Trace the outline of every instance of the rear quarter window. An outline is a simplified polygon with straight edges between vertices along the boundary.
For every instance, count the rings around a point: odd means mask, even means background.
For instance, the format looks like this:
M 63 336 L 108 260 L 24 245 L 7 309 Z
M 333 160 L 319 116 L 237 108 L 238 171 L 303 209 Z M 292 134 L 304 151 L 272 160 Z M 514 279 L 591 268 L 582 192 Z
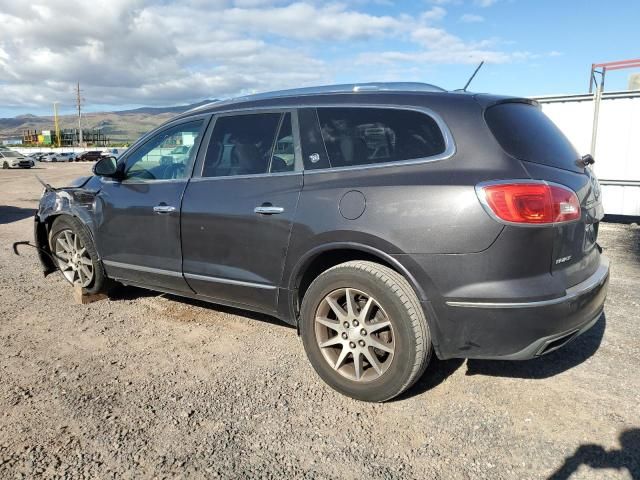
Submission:
M 503 103 L 487 108 L 485 115 L 486 121 L 492 133 L 503 149 L 510 155 L 520 160 L 546 165 L 552 167 L 579 172 L 583 170 L 575 163 L 579 158 L 577 151 L 557 126 L 536 106 L 525 103 Z
M 339 167 L 394 162 L 432 157 L 444 153 L 446 149 L 446 143 L 443 134 L 435 120 L 428 115 L 417 111 L 387 108 L 357 108 L 349 107 L 343 108 L 319 107 L 317 113 L 322 137 L 331 167 Z

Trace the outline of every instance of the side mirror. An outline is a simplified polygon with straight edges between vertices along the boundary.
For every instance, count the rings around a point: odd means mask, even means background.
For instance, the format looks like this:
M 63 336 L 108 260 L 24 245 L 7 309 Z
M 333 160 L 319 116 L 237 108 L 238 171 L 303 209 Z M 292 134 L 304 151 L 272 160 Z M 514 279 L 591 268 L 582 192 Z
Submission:
M 103 157 L 98 160 L 94 165 L 92 170 L 96 176 L 116 178 L 119 176 L 119 173 L 116 160 L 112 157 Z

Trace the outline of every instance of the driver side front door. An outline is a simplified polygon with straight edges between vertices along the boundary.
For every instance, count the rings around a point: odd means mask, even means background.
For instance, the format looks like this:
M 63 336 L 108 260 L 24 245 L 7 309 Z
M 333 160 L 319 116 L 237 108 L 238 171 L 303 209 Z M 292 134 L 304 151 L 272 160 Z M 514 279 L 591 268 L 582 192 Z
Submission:
M 134 149 L 122 159 L 124 174 L 124 180 L 101 179 L 102 187 L 97 196 L 95 207 L 96 230 L 96 240 L 108 277 L 135 284 L 175 291 L 191 292 L 182 274 L 182 262 L 180 228 L 180 203 L 195 161 L 201 138 L 210 117 L 202 116 L 168 126 Z

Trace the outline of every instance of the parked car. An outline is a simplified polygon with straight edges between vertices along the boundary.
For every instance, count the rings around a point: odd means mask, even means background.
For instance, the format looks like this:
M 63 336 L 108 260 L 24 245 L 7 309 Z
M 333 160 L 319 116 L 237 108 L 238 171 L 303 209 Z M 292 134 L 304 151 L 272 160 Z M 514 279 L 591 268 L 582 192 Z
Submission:
M 121 148 L 112 148 L 102 152 L 102 156 L 105 157 L 110 157 L 116 159 L 120 157 L 120 155 L 127 149 Z
M 86 151 L 79 154 L 77 156 L 75 160 L 78 161 L 95 161 L 99 160 L 102 156 L 102 151 L 96 150 L 92 151 Z
M 57 162 L 56 153 L 57 152 L 47 152 L 43 154 L 42 154 L 39 161 L 44 162 Z
M 7 149 L 2 149 L 0 152 L 0 163 L 3 169 L 16 168 L 30 168 L 36 165 L 35 164 L 34 160 L 24 156 L 18 152 Z
M 78 182 L 74 188 L 46 192 L 40 202 L 35 232 L 37 244 L 55 255 L 57 265 L 41 254 L 45 274 L 59 268 L 69 282 L 78 284 L 91 293 L 103 291 L 114 281 L 266 313 L 298 327 L 308 358 L 319 376 L 339 392 L 365 401 L 385 401 L 408 389 L 424 372 L 433 351 L 440 359 L 469 358 L 517 360 L 534 358 L 557 349 L 594 325 L 603 312 L 610 266 L 597 243 L 598 225 L 603 216 L 599 185 L 586 157 L 582 158 L 532 99 L 444 91 L 425 84 L 369 84 L 305 89 L 257 95 L 208 105 L 181 115 L 141 138 L 117 161 L 102 158 L 94 167 L 94 176 Z M 166 153 L 185 139 L 192 144 L 188 155 Z
M 54 152 L 51 156 L 51 161 L 54 162 L 72 162 L 76 159 L 76 154 L 72 152 Z
M 40 161 L 41 157 L 45 154 L 42 152 L 33 152 L 31 153 L 27 156 L 35 161 Z

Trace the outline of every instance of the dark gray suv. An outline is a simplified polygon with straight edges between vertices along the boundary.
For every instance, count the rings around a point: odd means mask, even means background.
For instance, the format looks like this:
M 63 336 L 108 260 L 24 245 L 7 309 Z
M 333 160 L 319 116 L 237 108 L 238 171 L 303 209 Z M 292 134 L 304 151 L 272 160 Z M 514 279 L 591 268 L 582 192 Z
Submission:
M 310 88 L 256 95 L 210 104 L 180 115 L 142 138 L 116 161 L 102 158 L 94 167 L 94 175 L 63 189 L 46 189 L 35 219 L 35 235 L 46 274 L 60 268 L 66 279 L 92 292 L 105 291 L 112 281 L 267 313 L 298 327 L 308 357 L 318 374 L 337 391 L 365 401 L 388 401 L 412 385 L 424 371 L 434 350 L 439 358 L 529 359 L 555 350 L 592 326 L 602 314 L 608 283 L 608 262 L 597 243 L 598 224 L 603 215 L 599 186 L 586 158 L 582 158 L 532 100 L 447 91 L 425 84 L 378 84 Z

